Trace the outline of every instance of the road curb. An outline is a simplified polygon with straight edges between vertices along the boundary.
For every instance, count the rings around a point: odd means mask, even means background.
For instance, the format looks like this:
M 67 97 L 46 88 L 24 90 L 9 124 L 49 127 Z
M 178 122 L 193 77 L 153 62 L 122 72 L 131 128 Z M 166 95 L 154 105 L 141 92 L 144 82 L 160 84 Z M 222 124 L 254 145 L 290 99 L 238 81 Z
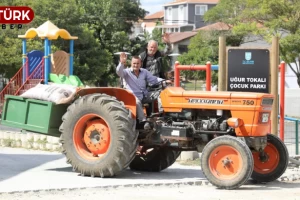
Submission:
M 107 189 L 105 190 L 112 189 L 133 188 L 144 188 L 151 187 L 149 188 L 165 186 L 171 187 L 174 186 L 211 186 L 213 185 L 206 180 L 197 180 L 195 181 L 182 181 L 176 182 L 156 183 L 144 183 L 134 184 L 114 185 L 95 186 L 89 187 L 84 187 L 64 188 L 43 189 L 33 190 L 16 191 L 6 192 L 0 192 L 0 198 L 2 196 L 1 195 L 16 194 L 40 193 L 47 192 L 62 192 L 73 191 L 91 189 Z
M 112 189 L 133 188 L 146 188 L 161 187 L 168 186 L 166 187 L 185 186 L 200 186 L 215 187 L 207 180 L 196 180 L 194 181 L 188 180 L 186 181 L 167 182 L 161 183 L 132 183 L 128 184 L 110 185 L 97 186 L 85 187 L 62 188 L 41 189 L 33 190 L 16 191 L 6 192 L 0 192 L 0 198 L 2 196 L 1 195 L 18 194 L 34 193 L 53 192 L 61 192 L 74 191 L 90 189 L 103 189 L 107 190 Z M 281 177 L 276 181 L 283 182 L 291 182 L 300 180 L 300 171 L 297 167 L 297 169 L 293 169 L 289 171 L 290 174 Z M 290 171 L 292 171 L 297 173 L 299 174 L 295 174 Z

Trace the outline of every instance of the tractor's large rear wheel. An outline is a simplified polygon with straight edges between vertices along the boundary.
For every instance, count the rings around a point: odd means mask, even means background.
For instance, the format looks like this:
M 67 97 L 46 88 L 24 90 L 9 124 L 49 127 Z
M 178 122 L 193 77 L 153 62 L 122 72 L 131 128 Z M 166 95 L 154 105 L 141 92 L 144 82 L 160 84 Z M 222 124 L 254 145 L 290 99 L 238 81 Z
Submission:
M 287 149 L 283 142 L 276 136 L 268 133 L 267 138 L 267 145 L 264 150 L 264 155 L 260 155 L 260 153 L 258 152 L 253 152 L 254 165 L 254 169 L 251 178 L 259 182 L 270 182 L 275 180 L 279 178 L 285 171 L 288 165 L 289 159 L 289 157 Z
M 247 181 L 251 175 L 253 168 L 253 158 L 251 152 L 246 143 L 237 138 L 230 136 L 221 136 L 212 140 L 207 144 L 203 150 L 201 157 L 201 165 L 202 171 L 210 183 L 219 188 L 226 189 L 234 189 L 239 187 Z
M 63 117 L 63 122 L 59 130 L 62 132 L 61 139 L 63 150 L 68 162 L 72 165 L 74 170 L 82 175 L 106 177 L 114 176 L 126 167 L 135 155 L 137 145 L 136 141 L 137 137 L 136 131 L 134 131 L 134 121 L 131 117 L 131 113 L 126 109 L 123 104 L 114 98 L 105 94 L 93 94 L 91 95 L 83 96 L 70 105 L 66 113 Z
M 166 147 L 154 147 L 156 148 L 146 150 L 145 152 L 139 152 L 138 150 L 137 154 L 129 166 L 131 170 L 143 171 L 154 172 L 158 172 L 163 170 L 171 166 L 176 160 L 179 156 L 181 152 L 182 151 L 175 151 L 170 149 Z

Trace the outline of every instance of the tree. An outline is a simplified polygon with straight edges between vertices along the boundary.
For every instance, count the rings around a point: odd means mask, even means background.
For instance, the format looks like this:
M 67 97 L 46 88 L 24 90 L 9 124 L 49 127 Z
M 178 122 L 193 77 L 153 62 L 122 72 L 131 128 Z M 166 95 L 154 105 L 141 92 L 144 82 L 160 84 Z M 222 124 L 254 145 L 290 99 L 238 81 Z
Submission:
M 0 5 L 22 5 L 29 6 L 35 11 L 35 18 L 30 24 L 26 25 L 20 30 L 9 30 L 1 31 L 0 36 L 0 45 L 8 48 L 2 48 L 0 54 L 0 73 L 5 75 L 7 78 L 11 78 L 20 67 L 22 62 L 21 41 L 17 36 L 23 34 L 30 28 L 36 28 L 48 20 L 55 24 L 57 27 L 66 29 L 71 35 L 79 37 L 74 44 L 74 73 L 80 76 L 80 78 L 88 84 L 107 83 L 112 81 L 116 78 L 114 58 L 113 53 L 125 50 L 131 52 L 137 51 L 140 46 L 139 42 L 144 43 L 136 39 L 130 40 L 128 35 L 131 31 L 133 23 L 144 17 L 145 11 L 141 9 L 138 0 L 66 0 L 62 1 L 34 0 L 2 0 Z M 52 42 L 52 50 L 57 49 L 69 52 L 69 42 L 59 38 L 58 40 Z M 28 49 L 34 49 L 43 50 L 43 40 L 38 37 L 28 41 Z
M 200 31 L 192 38 L 188 47 L 188 52 L 183 54 L 178 57 L 178 61 L 183 65 L 204 65 L 209 61 L 213 64 L 218 64 L 218 41 L 217 32 Z M 187 77 L 193 77 L 195 80 L 200 79 L 205 79 L 205 72 L 203 71 L 183 71 L 182 73 Z M 217 72 L 213 71 L 212 74 L 212 83 L 215 84 L 217 83 Z
M 18 35 L 22 35 L 25 33 L 23 29 L 19 29 L 17 28 L 11 29 L 8 25 L 7 28 L 0 31 L 0 43 L 1 47 L 0 56 L 0 75 L 1 75 L 6 78 L 10 78 L 14 76 L 17 71 L 19 70 L 22 65 L 22 44 L 21 39 L 18 38 Z M 40 48 L 42 47 L 42 43 L 36 40 L 30 40 L 29 42 L 28 40 L 27 50 L 29 51 Z M 10 0 L 2 0 L 0 3 L 1 6 L 10 6 L 23 5 L 21 0 L 16 0 L 12 1 Z
M 243 43 L 248 34 L 248 32 L 234 32 L 232 31 L 233 27 L 236 27 L 236 25 L 240 24 L 241 20 L 240 17 L 239 17 L 244 10 L 246 6 L 245 1 L 243 0 L 221 0 L 217 5 L 211 9 L 210 9 L 205 13 L 204 18 L 205 22 L 212 22 L 210 23 L 220 22 L 226 25 L 228 30 L 217 31 L 217 35 L 221 35 L 226 36 L 226 44 L 230 46 L 238 46 Z
M 223 22 L 223 23 L 228 25 L 228 29 L 235 25 L 239 23 L 239 15 L 242 13 L 246 6 L 245 0 L 220 0 L 218 4 L 214 7 L 206 12 L 204 16 L 204 20 L 207 22 Z
M 113 53 L 120 51 L 127 51 L 131 53 L 131 51 L 136 51 L 137 45 L 135 41 L 131 42 L 127 34 L 130 34 L 133 23 L 137 21 L 145 16 L 145 11 L 138 6 L 140 6 L 139 1 L 135 0 L 108 0 L 77 0 L 78 4 L 83 10 L 83 14 L 81 18 L 81 21 L 87 24 L 90 29 L 93 30 L 94 36 L 99 43 L 99 48 L 104 50 L 111 55 L 107 56 L 106 54 L 100 55 L 99 53 L 98 57 L 102 56 L 107 58 L 110 57 L 110 59 L 106 62 L 97 62 L 101 69 L 105 69 L 102 73 L 97 75 L 98 77 L 98 82 L 110 82 L 115 80 L 116 76 L 114 68 L 116 64 L 113 59 Z
M 244 38 L 246 37 L 248 33 L 236 33 L 232 31 L 232 28 L 239 23 L 239 18 L 236 18 L 243 10 L 245 6 L 244 0 L 221 0 L 218 5 L 207 11 L 204 16 L 204 21 L 213 23 L 216 22 L 221 22 L 227 26 L 227 30 L 207 30 L 199 31 L 199 33 L 191 39 L 190 45 L 188 47 L 188 52 L 180 56 L 179 59 L 180 63 L 188 65 L 193 64 L 198 65 L 202 65 L 209 61 L 213 64 L 218 64 L 218 44 L 219 36 L 226 36 L 226 46 L 238 46 L 243 43 Z M 189 77 L 193 77 L 196 79 L 205 79 L 205 72 L 194 72 L 184 71 L 182 73 Z M 212 83 L 215 84 L 218 82 L 217 71 L 213 71 L 212 76 Z
M 295 74 L 297 78 L 297 82 L 300 88 L 300 69 L 298 61 L 300 53 L 299 39 L 300 37 L 300 1 L 296 0 L 236 0 L 232 1 L 228 0 L 221 0 L 216 7 L 207 12 L 206 20 L 213 21 L 222 21 L 233 25 L 233 32 L 237 35 L 246 35 L 253 34 L 259 36 L 271 44 L 271 39 L 275 36 L 279 37 L 280 58 L 284 60 Z M 291 64 L 291 63 L 295 62 L 296 67 L 294 69 Z

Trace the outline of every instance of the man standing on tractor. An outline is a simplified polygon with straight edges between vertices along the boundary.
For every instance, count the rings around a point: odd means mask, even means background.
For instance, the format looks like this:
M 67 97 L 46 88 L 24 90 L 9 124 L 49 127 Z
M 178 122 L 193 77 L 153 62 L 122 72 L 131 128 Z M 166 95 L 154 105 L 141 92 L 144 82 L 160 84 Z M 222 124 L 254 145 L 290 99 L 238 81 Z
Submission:
M 148 93 L 147 88 L 147 83 L 154 84 L 164 80 L 164 79 L 155 76 L 151 74 L 148 70 L 141 68 L 141 61 L 140 57 L 136 56 L 133 56 L 131 62 L 131 67 L 129 68 L 124 69 L 124 65 L 125 65 L 127 58 L 127 56 L 123 51 L 120 55 L 120 61 L 116 69 L 116 73 L 122 78 L 124 79 L 126 83 L 124 88 L 129 90 L 135 95 L 136 99 L 137 118 L 139 119 L 139 122 L 146 121 L 146 117 L 144 113 L 142 104 L 143 100 L 147 97 Z M 149 129 L 150 125 L 147 121 L 144 126 L 145 129 Z M 166 83 L 170 83 L 172 81 L 166 80 Z
M 171 46 L 170 41 L 169 34 L 165 33 L 162 39 L 166 46 L 163 52 L 158 51 L 158 42 L 154 40 L 151 40 L 148 42 L 147 49 L 139 55 L 142 61 L 142 68 L 144 68 L 151 72 L 153 75 L 165 79 L 165 71 L 163 68 L 163 64 L 162 57 L 167 55 L 171 53 Z

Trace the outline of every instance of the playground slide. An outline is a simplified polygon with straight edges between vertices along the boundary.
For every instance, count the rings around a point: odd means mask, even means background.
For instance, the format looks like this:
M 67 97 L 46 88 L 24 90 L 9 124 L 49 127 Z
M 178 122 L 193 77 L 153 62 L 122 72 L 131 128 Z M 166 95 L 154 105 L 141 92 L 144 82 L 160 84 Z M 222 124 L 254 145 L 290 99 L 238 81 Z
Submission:
M 84 85 L 80 79 L 75 75 L 70 75 L 69 77 L 65 75 L 61 74 L 58 75 L 53 73 L 50 73 L 49 77 L 49 81 L 55 83 L 60 84 L 64 84 L 71 85 L 79 87 L 84 87 Z

